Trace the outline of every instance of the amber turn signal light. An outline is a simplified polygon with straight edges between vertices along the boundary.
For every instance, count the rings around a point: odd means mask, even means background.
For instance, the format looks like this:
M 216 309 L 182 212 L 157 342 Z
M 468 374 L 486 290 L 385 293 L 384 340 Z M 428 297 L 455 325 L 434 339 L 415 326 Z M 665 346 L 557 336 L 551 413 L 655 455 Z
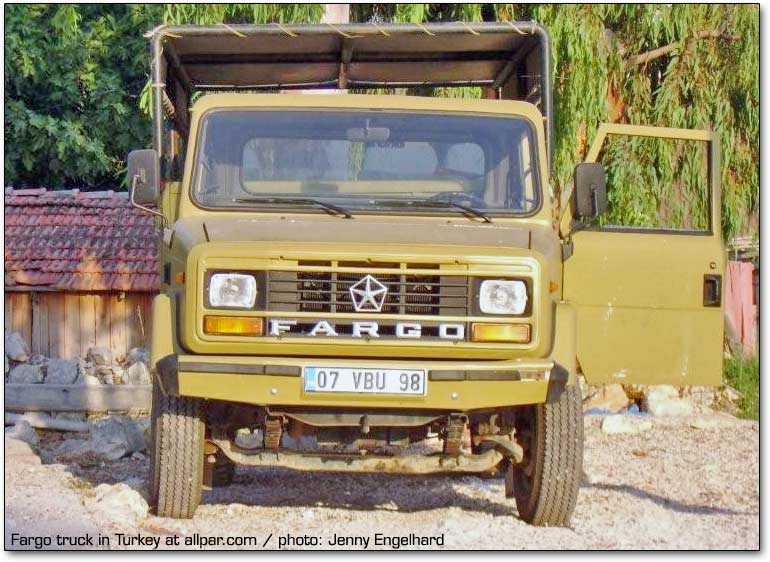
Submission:
M 522 343 L 530 343 L 530 324 L 508 324 L 486 323 L 472 323 L 472 341 L 481 342 Z
M 263 333 L 263 318 L 223 316 L 204 316 L 204 333 L 214 335 L 231 335 L 254 336 L 261 336 Z

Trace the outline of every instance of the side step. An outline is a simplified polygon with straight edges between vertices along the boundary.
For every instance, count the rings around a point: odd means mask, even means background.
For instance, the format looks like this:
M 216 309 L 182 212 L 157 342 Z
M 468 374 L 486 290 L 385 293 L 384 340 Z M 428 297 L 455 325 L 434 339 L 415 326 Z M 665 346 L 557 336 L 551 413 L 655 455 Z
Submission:
M 234 463 L 248 466 L 279 467 L 301 471 L 335 472 L 382 473 L 423 474 L 460 472 L 465 473 L 482 473 L 492 471 L 505 457 L 500 451 L 493 449 L 477 455 L 406 455 L 394 456 L 370 455 L 362 456 L 325 454 L 312 454 L 289 451 L 267 451 L 263 449 L 251 451 L 233 447 L 229 441 L 213 439 L 209 441 Z

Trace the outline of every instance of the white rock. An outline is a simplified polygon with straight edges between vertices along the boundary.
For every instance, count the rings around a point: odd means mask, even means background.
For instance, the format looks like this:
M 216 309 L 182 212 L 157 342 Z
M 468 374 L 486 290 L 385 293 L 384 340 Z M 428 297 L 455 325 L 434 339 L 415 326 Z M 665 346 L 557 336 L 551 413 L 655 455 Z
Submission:
M 588 387 L 588 393 L 583 400 L 583 411 L 595 408 L 597 409 L 615 413 L 626 409 L 631 401 L 627 396 L 623 388 L 620 384 L 609 384 L 605 385 Z
M 128 486 L 137 492 L 146 500 L 149 498 L 149 495 L 145 479 L 141 477 L 134 476 L 124 480 L 122 483 Z
M 121 367 L 113 366 L 112 369 L 113 371 L 112 384 L 116 385 L 125 384 L 125 381 L 127 381 L 127 370 Z
M 245 449 L 252 449 L 261 448 L 263 444 L 263 434 L 262 430 L 258 429 L 251 433 L 247 428 L 240 428 L 236 433 L 235 442 L 236 446 Z
M 650 414 L 656 417 L 666 417 L 687 416 L 694 413 L 694 406 L 689 400 L 682 398 L 678 398 L 662 402 L 654 406 L 649 406 L 647 410 Z
M 9 373 L 8 378 L 8 383 L 17 383 L 22 384 L 39 383 L 43 383 L 43 371 L 41 366 L 23 363 L 12 368 Z
M 116 370 L 111 366 L 98 366 L 94 369 L 94 373 L 101 383 L 107 385 L 120 384 L 122 376 L 124 372 L 123 370 Z
M 683 387 L 680 391 L 680 396 L 688 399 L 693 404 L 696 409 L 702 412 L 708 412 L 715 401 L 716 397 L 716 390 L 714 387 L 694 386 L 692 387 Z
M 141 433 L 143 437 L 145 444 L 145 448 L 149 449 L 151 445 L 151 421 L 150 416 L 144 416 L 138 417 L 136 418 L 131 418 L 136 427 Z
M 131 453 L 145 451 L 145 441 L 142 432 L 130 418 L 122 416 L 113 416 L 96 421 L 91 427 L 90 438 L 90 445 L 93 451 L 104 460 L 116 460 Z
M 53 455 L 58 459 L 64 462 L 76 462 L 83 465 L 95 465 L 102 461 L 92 451 L 89 446 L 89 441 L 75 438 L 69 438 L 60 442 L 53 451 Z
M 140 347 L 136 347 L 131 349 L 128 353 L 126 357 L 126 362 L 129 366 L 134 364 L 138 362 L 141 362 L 147 365 L 150 363 L 150 355 L 148 350 L 144 348 Z
M 78 358 L 78 368 L 80 374 L 94 374 L 94 370 L 95 368 L 94 364 L 82 358 Z
M 41 464 L 41 460 L 29 444 L 23 441 L 6 436 L 4 443 L 5 447 L 5 463 L 13 463 L 14 466 L 22 466 L 26 465 L 33 466 L 37 466 Z
M 29 360 L 30 364 L 40 365 L 44 365 L 47 363 L 48 359 L 45 355 L 39 354 L 34 354 Z
M 606 417 L 602 420 L 601 429 L 605 434 L 633 434 L 638 433 L 652 429 L 653 425 L 652 421 L 643 417 L 631 415 L 611 415 Z
M 35 430 L 27 420 L 20 420 L 13 426 L 5 429 L 5 436 L 14 439 L 25 442 L 32 447 L 37 447 L 39 442 L 39 438 Z
M 112 416 L 95 421 L 91 426 L 88 440 L 68 439 L 59 445 L 54 454 L 63 461 L 68 461 L 86 465 L 98 464 L 104 461 L 113 461 L 136 452 L 143 452 L 146 448 L 145 438 L 141 427 L 130 418 L 123 416 Z
M 30 351 L 21 335 L 17 332 L 6 332 L 4 340 L 6 355 L 12 360 L 21 362 L 28 361 L 30 357 Z
M 726 385 L 715 389 L 714 402 L 715 409 L 735 415 L 739 413 L 740 409 L 739 406 L 742 395 L 734 389 Z
M 101 381 L 95 376 L 91 374 L 81 372 L 76 380 L 74 384 L 77 385 L 101 385 Z
M 664 385 L 650 387 L 646 393 L 642 405 L 642 410 L 647 412 L 656 417 L 661 417 L 691 415 L 694 411 L 694 406 L 688 399 L 679 397 L 679 391 L 672 386 Z
M 6 375 L 8 374 L 10 369 L 10 365 L 8 355 L 4 353 L 5 363 L 5 367 L 4 374 Z
M 141 362 L 135 362 L 127 369 L 127 383 L 134 385 L 145 385 L 151 383 L 150 373 L 145 363 Z
M 144 452 L 147 450 L 148 442 L 144 436 L 149 432 L 151 421 L 149 416 L 144 416 L 140 418 L 122 417 L 121 419 L 126 427 L 126 431 L 131 447 L 131 452 Z
M 93 347 L 88 349 L 87 356 L 87 360 L 97 365 L 109 365 L 113 363 L 114 358 L 111 350 L 103 347 Z
M 46 369 L 45 384 L 73 384 L 78 377 L 78 366 L 76 361 L 61 359 L 50 359 L 47 364 Z
M 126 483 L 120 483 L 115 485 L 101 484 L 94 489 L 95 497 L 92 505 L 113 521 L 133 525 L 139 524 L 147 517 L 149 510 L 147 502 L 141 494 Z
M 679 391 L 676 387 L 669 385 L 653 385 L 647 387 L 643 399 L 647 400 L 651 398 L 677 398 L 680 396 Z
M 101 376 L 103 380 L 104 384 L 119 385 L 127 383 L 127 370 L 119 366 L 115 365 L 111 367 L 104 367 Z
M 732 402 L 736 402 L 742 398 L 742 394 L 727 384 L 719 389 L 718 393 L 719 397 L 728 401 Z

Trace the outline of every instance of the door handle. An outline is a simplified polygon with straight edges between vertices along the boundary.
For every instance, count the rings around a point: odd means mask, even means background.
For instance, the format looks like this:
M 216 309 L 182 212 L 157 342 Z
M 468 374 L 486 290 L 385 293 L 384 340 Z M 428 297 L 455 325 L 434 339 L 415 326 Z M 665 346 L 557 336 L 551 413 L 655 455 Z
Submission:
M 722 282 L 722 275 L 704 274 L 703 297 L 703 307 L 717 307 L 721 306 Z

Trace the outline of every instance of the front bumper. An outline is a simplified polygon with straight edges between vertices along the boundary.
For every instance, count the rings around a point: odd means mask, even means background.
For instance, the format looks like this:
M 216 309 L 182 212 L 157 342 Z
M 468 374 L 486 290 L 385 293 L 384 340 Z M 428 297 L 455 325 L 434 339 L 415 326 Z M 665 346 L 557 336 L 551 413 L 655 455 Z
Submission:
M 264 406 L 274 405 L 316 407 L 433 409 L 459 412 L 545 402 L 554 389 L 567 383 L 568 372 L 552 361 L 523 359 L 484 362 L 347 359 L 199 355 L 181 355 L 171 354 L 157 361 L 157 372 L 164 393 L 174 396 L 183 396 Z M 303 390 L 302 373 L 305 366 L 353 367 L 365 369 L 408 368 L 428 370 L 427 393 L 423 396 L 323 393 L 307 393 Z

